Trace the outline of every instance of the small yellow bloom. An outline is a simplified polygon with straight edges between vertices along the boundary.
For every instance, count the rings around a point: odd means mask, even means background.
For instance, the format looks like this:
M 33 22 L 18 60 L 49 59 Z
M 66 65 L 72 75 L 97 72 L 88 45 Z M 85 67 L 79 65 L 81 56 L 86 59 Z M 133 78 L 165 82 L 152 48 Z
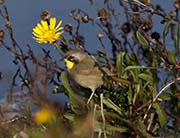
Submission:
M 35 122 L 38 124 L 40 124 L 49 123 L 55 119 L 55 111 L 54 113 L 51 109 L 45 108 L 43 108 L 37 112 L 36 113 L 34 117 Z
M 33 30 L 32 34 L 34 35 L 33 38 L 34 39 L 39 43 L 53 43 L 58 40 L 60 36 L 63 32 L 63 27 L 61 27 L 62 21 L 61 19 L 57 25 L 56 27 L 56 18 L 50 18 L 49 25 L 47 21 L 41 20 L 41 22 L 37 24 L 35 28 L 33 28 Z

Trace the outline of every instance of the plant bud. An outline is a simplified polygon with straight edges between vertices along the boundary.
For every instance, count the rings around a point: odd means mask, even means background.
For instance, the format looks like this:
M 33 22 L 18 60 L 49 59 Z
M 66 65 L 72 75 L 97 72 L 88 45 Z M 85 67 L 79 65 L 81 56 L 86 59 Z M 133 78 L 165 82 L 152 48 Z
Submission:
M 175 8 L 179 10 L 180 10 L 180 0 L 175 0 L 174 5 Z
M 98 33 L 97 36 L 100 40 L 101 39 L 104 37 L 104 34 L 102 33 Z
M 4 39 L 5 32 L 2 30 L 0 30 L 0 41 L 2 42 Z
M 104 8 L 103 8 L 99 10 L 98 15 L 101 19 L 107 20 L 109 18 L 109 14 L 107 10 Z
M 131 30 L 131 24 L 127 22 L 125 23 L 121 26 L 121 29 L 124 34 L 128 34 Z
M 172 18 L 177 16 L 177 13 L 174 11 L 170 11 L 169 14 L 170 18 L 171 16 Z
M 80 15 L 78 14 L 74 14 L 73 16 L 74 20 L 79 21 L 80 21 Z
M 83 23 L 88 23 L 89 21 L 89 16 L 88 15 L 84 15 L 82 18 Z
M 65 24 L 64 29 L 66 32 L 72 32 L 72 25 L 70 24 Z
M 4 0 L 0 0 L 0 4 L 3 4 L 4 2 Z
M 153 32 L 151 35 L 152 39 L 155 39 L 157 42 L 160 38 L 160 34 L 157 32 Z
M 47 21 L 49 20 L 50 16 L 51 16 L 49 11 L 47 10 L 46 10 L 42 12 L 40 16 L 42 20 Z

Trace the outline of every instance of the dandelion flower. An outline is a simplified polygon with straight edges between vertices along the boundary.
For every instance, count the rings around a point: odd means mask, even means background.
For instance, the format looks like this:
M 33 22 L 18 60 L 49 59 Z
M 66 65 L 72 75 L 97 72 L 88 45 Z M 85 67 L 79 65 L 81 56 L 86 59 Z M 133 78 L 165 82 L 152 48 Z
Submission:
M 37 112 L 36 113 L 34 117 L 35 122 L 38 124 L 43 124 L 52 122 L 55 118 L 55 114 L 51 109 L 45 108 L 43 108 Z
M 41 20 L 41 22 L 37 24 L 35 28 L 33 28 L 33 30 L 32 34 L 34 35 L 33 38 L 34 39 L 39 43 L 53 43 L 58 40 L 60 36 L 63 32 L 63 27 L 61 27 L 62 21 L 61 19 L 57 25 L 56 27 L 56 18 L 50 18 L 49 25 L 47 21 Z

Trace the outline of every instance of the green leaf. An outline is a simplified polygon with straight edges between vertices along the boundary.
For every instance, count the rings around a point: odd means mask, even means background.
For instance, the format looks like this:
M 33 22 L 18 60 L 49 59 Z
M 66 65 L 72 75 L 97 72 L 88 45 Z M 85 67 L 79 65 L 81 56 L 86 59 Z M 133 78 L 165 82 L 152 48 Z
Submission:
M 108 123 L 105 124 L 106 132 L 107 134 L 111 135 L 115 132 L 121 132 L 119 133 L 129 132 L 130 131 L 128 127 L 124 126 L 123 125 L 119 126 L 116 124 L 112 125 Z M 96 124 L 94 130 L 97 132 L 99 132 L 99 129 L 101 129 L 103 125 L 102 121 L 98 121 L 97 119 Z
M 175 52 L 171 50 L 169 51 L 168 52 L 168 56 L 173 64 L 176 64 L 176 59 Z
M 169 20 L 166 24 L 163 31 L 163 38 L 168 34 L 169 28 L 173 20 Z
M 84 101 L 82 96 L 80 96 L 73 91 L 70 85 L 67 77 L 67 74 L 64 70 L 61 74 L 61 80 L 68 93 L 69 100 L 73 111 L 76 113 L 81 114 L 85 112 L 86 112 L 86 105 L 85 101 Z
M 177 55 L 179 51 L 179 41 L 178 43 L 179 39 L 179 37 L 178 39 L 176 35 L 174 39 L 175 52 L 173 52 Z
M 112 132 L 121 132 L 122 133 L 130 131 L 129 130 L 127 127 L 123 126 L 119 126 L 115 125 L 117 126 L 114 125 L 106 124 L 106 130 Z M 111 132 L 111 134 L 112 134 L 112 133 Z
M 139 77 L 144 80 L 146 81 L 153 82 L 153 80 L 152 75 L 146 73 L 142 73 L 138 75 L 140 76 Z
M 61 35 L 61 39 L 63 44 L 65 45 L 69 45 L 67 43 L 66 37 L 65 39 L 64 35 Z
M 124 60 L 125 52 L 119 52 L 118 56 L 117 54 L 116 62 L 117 72 L 118 76 L 122 76 L 122 75 L 124 71 Z
M 62 72 L 61 73 L 61 80 L 64 86 L 70 95 L 74 95 L 75 93 L 72 89 L 69 83 L 69 81 L 67 77 L 67 73 L 64 71 Z
M 163 41 L 165 44 L 165 38 L 168 33 L 169 29 L 170 26 L 173 20 L 169 20 L 166 24 L 163 31 Z
M 168 122 L 168 119 L 166 114 L 163 109 L 162 109 L 158 103 L 156 103 L 152 106 L 155 108 L 159 119 L 160 125 L 162 127 L 166 126 Z
M 75 114 L 72 114 L 67 112 L 67 113 L 64 114 L 64 117 L 70 121 L 73 121 L 71 122 L 75 121 Z
M 98 56 L 106 59 L 107 57 L 106 53 L 102 51 L 98 50 L 97 51 Z
M 141 44 L 142 46 L 146 47 L 150 44 L 148 42 L 142 34 L 138 31 L 136 33 L 137 38 Z
M 142 120 L 138 120 L 138 121 L 135 127 L 137 127 L 137 128 L 142 136 L 143 137 L 148 138 L 152 137 L 146 130 L 146 125 L 144 124 Z
M 32 138 L 42 138 L 44 135 L 42 131 L 38 129 L 34 129 L 36 128 L 32 129 L 32 131 L 30 131 L 29 137 Z
M 104 98 L 103 101 L 103 102 L 108 108 L 112 109 L 117 112 L 122 116 L 124 115 L 123 112 L 119 106 L 118 106 L 112 101 L 108 98 Z
M 172 96 L 170 93 L 165 92 L 163 93 L 159 96 L 160 99 L 168 101 L 171 100 Z
M 136 84 L 138 85 L 135 85 L 136 91 L 133 97 L 133 105 L 135 105 L 137 98 L 141 89 L 141 85 L 140 84 Z
M 103 111 L 105 116 L 108 118 L 110 118 L 114 120 L 118 120 L 117 119 L 127 124 L 129 124 L 129 120 L 126 120 L 126 118 L 119 116 L 120 115 L 116 112 L 111 112 L 107 110 L 104 109 Z M 100 117 L 102 115 L 100 112 Z
M 152 131 L 155 135 L 158 134 L 159 126 L 160 125 L 156 123 L 152 130 Z
M 178 51 L 175 52 L 179 53 L 179 49 L 178 49 L 179 47 L 180 34 L 180 23 L 178 23 L 177 38 L 177 44 L 176 51 L 177 49 Z
M 119 77 L 112 76 L 113 77 L 111 77 L 113 81 L 114 79 L 114 81 L 123 85 L 127 85 L 131 83 L 127 80 Z
M 155 67 L 151 67 L 139 66 L 129 66 L 125 68 L 125 72 L 126 71 L 134 69 L 158 69 Z

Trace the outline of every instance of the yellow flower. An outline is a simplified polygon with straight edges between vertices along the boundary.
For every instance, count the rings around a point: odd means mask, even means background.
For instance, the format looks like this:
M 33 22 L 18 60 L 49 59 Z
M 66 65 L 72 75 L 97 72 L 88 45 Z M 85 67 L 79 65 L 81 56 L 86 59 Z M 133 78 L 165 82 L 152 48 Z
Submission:
M 35 122 L 38 124 L 50 123 L 51 122 L 54 120 L 55 120 L 55 111 L 54 113 L 51 109 L 45 108 L 43 108 L 37 112 L 36 113 L 34 117 Z
M 49 25 L 47 21 L 41 20 L 41 22 L 37 24 L 35 28 L 33 28 L 33 30 L 32 34 L 34 35 L 33 38 L 34 39 L 39 43 L 53 43 L 58 40 L 60 36 L 63 32 L 62 29 L 63 31 L 63 27 L 61 27 L 62 21 L 61 19 L 57 25 L 56 27 L 56 18 L 50 18 Z

